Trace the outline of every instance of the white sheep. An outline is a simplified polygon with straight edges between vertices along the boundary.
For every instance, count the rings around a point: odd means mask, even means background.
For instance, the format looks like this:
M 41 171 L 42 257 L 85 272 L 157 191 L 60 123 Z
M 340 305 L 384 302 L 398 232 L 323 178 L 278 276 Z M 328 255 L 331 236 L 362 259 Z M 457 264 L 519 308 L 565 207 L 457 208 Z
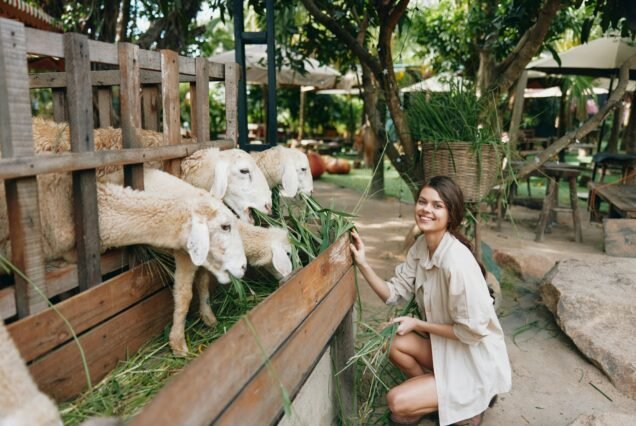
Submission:
M 44 426 L 63 426 L 55 403 L 38 389 L 15 345 L 4 325 L 0 319 L 0 426 L 29 426 L 33 425 Z
M 271 193 L 264 175 L 250 155 L 238 149 L 233 149 L 221 151 L 214 148 L 198 151 L 181 161 L 181 178 L 195 186 L 212 192 L 217 198 L 221 199 L 244 221 L 251 220 L 249 209 L 254 208 L 270 215 L 272 203 Z M 69 132 L 68 123 L 61 123 L 35 118 L 32 125 L 35 153 L 54 152 L 70 152 Z M 122 149 L 122 129 L 109 128 L 94 129 L 95 150 Z M 145 148 L 165 145 L 162 133 L 138 128 L 136 134 Z M 111 166 L 98 169 L 98 177 L 121 169 L 121 167 Z M 157 168 L 159 164 L 149 164 L 150 167 Z
M 274 227 L 266 228 L 254 226 L 243 222 L 239 222 L 239 231 L 243 242 L 248 264 L 255 267 L 262 267 L 266 269 L 276 278 L 280 280 L 285 278 L 292 273 L 292 265 L 290 257 L 292 248 L 287 231 L 283 229 Z M 210 274 L 200 269 L 195 276 L 195 283 L 199 298 L 199 313 L 205 324 L 211 327 L 215 325 L 217 321 L 215 316 L 210 307 L 210 286 L 215 287 L 216 283 L 210 278 Z
M 218 198 L 223 200 L 243 221 L 252 221 L 250 208 L 257 209 L 270 215 L 272 207 L 272 194 L 265 177 L 253 158 L 245 152 L 238 149 L 220 150 L 216 148 L 210 148 L 195 152 L 181 161 L 181 179 L 197 187 L 209 191 Z
M 173 293 L 174 301 L 173 322 L 169 337 L 170 346 L 176 356 L 186 356 L 188 352 L 187 344 L 185 340 L 185 322 L 192 296 L 194 277 L 200 263 L 196 263 L 182 251 L 176 250 L 173 253 L 175 260 L 175 271 Z M 206 191 L 192 186 L 170 174 L 154 169 L 144 168 L 144 181 L 145 193 L 154 194 L 160 194 L 164 197 L 168 197 L 178 203 L 185 204 L 194 200 L 200 200 L 205 202 L 219 205 L 223 204 Z M 123 177 L 122 173 L 114 173 L 103 177 L 100 181 L 105 181 L 122 185 Z M 229 282 L 229 275 L 221 276 L 215 272 L 214 277 L 220 282 L 225 284 Z M 232 217 L 233 233 L 239 233 L 239 221 Z M 223 256 L 236 257 L 236 253 L 230 251 L 218 254 L 221 259 Z M 240 278 L 244 270 L 244 263 L 243 270 L 232 274 Z M 212 271 L 212 267 L 206 267 L 207 271 Z M 228 209 L 227 214 L 231 216 Z
M 290 198 L 295 197 L 299 192 L 309 195 L 313 192 L 313 182 L 307 156 L 302 151 L 295 149 L 281 146 L 277 146 L 260 152 L 252 152 L 251 154 L 267 179 L 268 184 L 271 189 L 281 184 L 281 195 Z

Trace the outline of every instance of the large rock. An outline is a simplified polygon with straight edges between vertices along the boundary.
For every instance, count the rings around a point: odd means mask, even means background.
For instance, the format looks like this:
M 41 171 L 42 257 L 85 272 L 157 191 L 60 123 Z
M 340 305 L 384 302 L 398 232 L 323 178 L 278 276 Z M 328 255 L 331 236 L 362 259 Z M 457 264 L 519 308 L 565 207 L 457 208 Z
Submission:
M 558 263 L 545 277 L 540 286 L 540 292 L 543 302 L 554 315 L 559 326 L 572 340 L 582 353 L 586 356 L 607 375 L 616 387 L 630 397 L 636 399 L 636 259 L 621 259 L 606 257 L 602 260 L 590 259 L 586 261 L 574 260 L 566 260 Z
M 494 259 L 500 267 L 508 269 L 520 276 L 524 281 L 533 280 L 537 281 L 543 278 L 545 274 L 551 270 L 557 259 L 548 255 L 533 253 L 526 249 L 506 248 L 504 249 L 497 249 L 493 250 Z
M 579 416 L 570 426 L 611 426 L 636 424 L 636 415 L 617 413 L 600 413 L 602 414 L 583 415 Z

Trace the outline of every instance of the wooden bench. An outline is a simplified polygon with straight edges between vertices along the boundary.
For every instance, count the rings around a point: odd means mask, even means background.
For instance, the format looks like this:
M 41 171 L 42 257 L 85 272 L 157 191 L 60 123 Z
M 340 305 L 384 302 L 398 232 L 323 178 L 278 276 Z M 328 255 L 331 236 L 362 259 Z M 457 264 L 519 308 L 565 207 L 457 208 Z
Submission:
M 604 201 L 608 203 L 609 207 L 608 218 L 636 218 L 636 185 L 624 184 L 605 184 L 590 182 L 588 185 L 591 194 L 589 207 L 594 217 L 598 218 L 599 207 L 601 202 Z

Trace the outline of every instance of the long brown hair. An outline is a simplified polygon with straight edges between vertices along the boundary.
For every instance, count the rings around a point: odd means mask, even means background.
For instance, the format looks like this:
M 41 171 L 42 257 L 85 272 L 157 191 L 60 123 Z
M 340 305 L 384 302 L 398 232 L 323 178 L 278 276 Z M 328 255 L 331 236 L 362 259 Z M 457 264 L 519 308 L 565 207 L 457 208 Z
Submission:
M 425 188 L 432 188 L 438 193 L 448 211 L 448 225 L 447 230 L 450 233 L 467 247 L 471 252 L 475 256 L 472 243 L 460 230 L 465 214 L 464 197 L 461 189 L 449 176 L 434 176 L 425 182 L 419 189 L 418 194 Z M 480 268 L 484 277 L 486 277 L 486 270 L 482 263 L 475 257 Z

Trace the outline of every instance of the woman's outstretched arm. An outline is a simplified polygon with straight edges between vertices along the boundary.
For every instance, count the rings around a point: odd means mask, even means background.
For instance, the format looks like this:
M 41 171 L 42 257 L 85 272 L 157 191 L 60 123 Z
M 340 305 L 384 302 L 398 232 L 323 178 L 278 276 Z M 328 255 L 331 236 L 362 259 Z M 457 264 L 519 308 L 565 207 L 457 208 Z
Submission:
M 365 245 L 355 230 L 351 231 L 352 242 L 350 246 L 356 265 L 376 294 L 380 297 L 382 301 L 386 302 L 390 296 L 390 291 L 386 282 L 376 274 L 374 270 L 371 268 L 366 259 Z

